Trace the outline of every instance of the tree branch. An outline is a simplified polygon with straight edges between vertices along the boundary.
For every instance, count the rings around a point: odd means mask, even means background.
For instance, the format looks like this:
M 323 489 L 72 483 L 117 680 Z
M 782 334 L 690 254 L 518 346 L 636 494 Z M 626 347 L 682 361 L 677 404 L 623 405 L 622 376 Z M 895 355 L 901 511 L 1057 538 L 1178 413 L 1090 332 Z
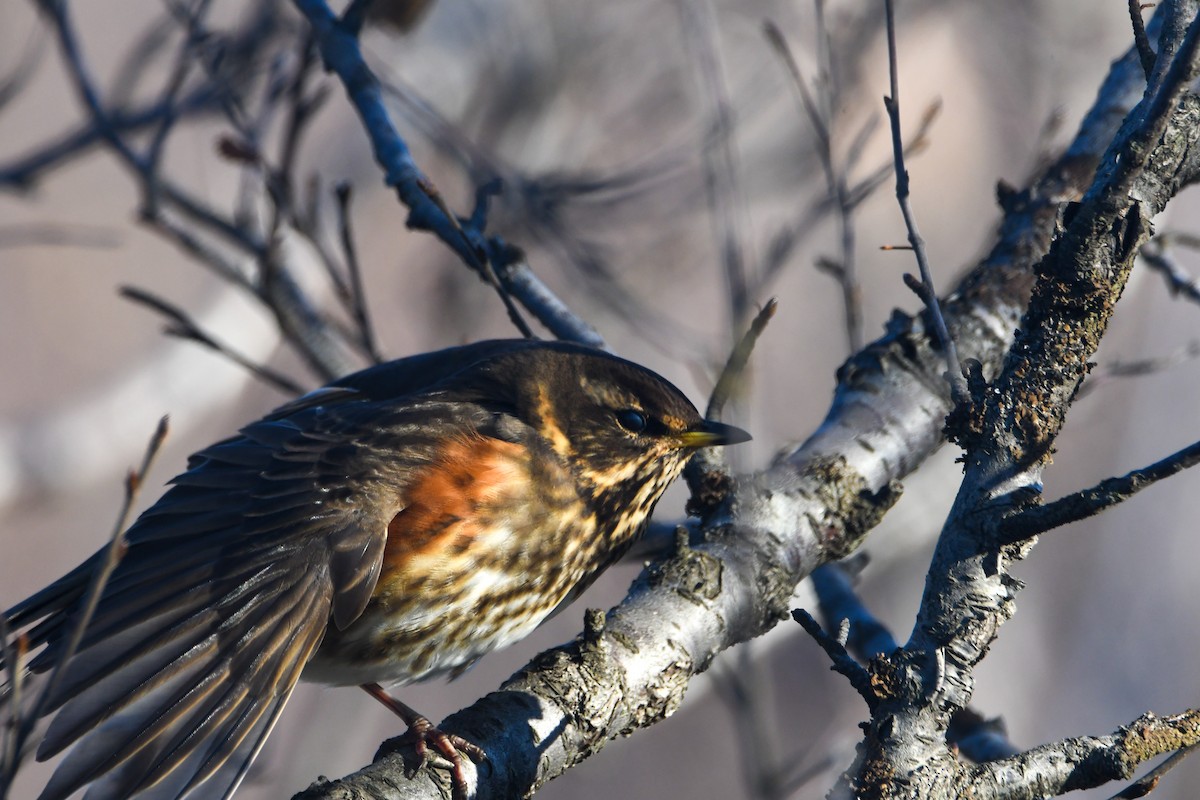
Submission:
M 820 428 L 801 447 L 781 452 L 772 468 L 744 484 L 733 512 L 707 522 L 704 542 L 646 570 L 620 606 L 610 611 L 604 631 L 587 645 L 581 640 L 538 657 L 506 685 L 439 725 L 482 745 L 491 760 L 476 788 L 480 799 L 529 793 L 617 737 L 659 720 L 679 706 L 689 678 L 706 667 L 716 653 L 769 628 L 785 615 L 795 583 L 820 564 L 850 553 L 898 490 L 891 482 L 905 476 L 940 446 L 943 420 L 950 407 L 943 355 L 920 317 L 895 316 L 884 335 L 842 366 L 832 406 Z M 1010 198 L 994 249 L 943 304 L 947 324 L 965 357 L 976 358 L 992 375 L 998 369 L 1029 296 L 1033 266 L 1047 250 L 1059 202 L 1082 196 L 1107 145 L 1145 82 L 1134 53 L 1116 63 L 1070 149 L 1031 186 Z M 298 796 L 306 799 L 376 797 L 385 799 L 450 796 L 448 782 L 425 771 L 406 782 L 402 757 L 387 754 L 352 776 L 316 786 Z M 671 620 L 671 632 L 664 642 L 662 620 Z
M 1043 506 L 1031 506 L 1001 521 L 999 539 L 1002 544 L 1014 544 L 1057 527 L 1093 516 L 1128 499 L 1144 488 L 1200 463 L 1200 441 L 1170 455 L 1146 467 L 1132 471 L 1123 476 L 1105 479 L 1095 486 L 1064 497 Z
M 1064 794 L 1070 791 L 1088 789 L 1131 777 L 1137 766 L 1161 754 L 1200 744 L 1200 711 L 1190 710 L 1181 714 L 1163 718 L 1148 713 L 1109 736 L 1072 738 L 1033 749 L 1013 758 L 990 762 L 973 768 L 970 783 L 963 793 L 978 800 L 1032 800 Z
M 963 792 L 968 773 L 942 740 L 952 714 L 968 704 L 974 689 L 973 671 L 1013 611 L 1018 583 L 1008 575 L 1009 564 L 1023 557 L 1027 548 L 1001 547 L 988 536 L 995 518 L 1028 501 L 1039 490 L 1041 474 L 1071 402 L 1107 325 L 1138 250 L 1149 234 L 1149 217 L 1163 208 L 1180 184 L 1177 178 L 1199 136 L 1195 98 L 1183 96 L 1200 63 L 1200 22 L 1194 22 L 1195 8 L 1167 7 L 1159 49 L 1173 60 L 1122 125 L 1082 202 L 1066 211 L 1062 230 L 1039 265 L 1030 306 L 998 378 L 990 386 L 983 383 L 982 369 L 974 371 L 970 408 L 958 407 L 947 425 L 966 451 L 964 480 L 936 548 L 912 638 L 899 653 L 876 666 L 876 679 L 886 697 L 872 719 L 860 760 L 843 779 L 851 791 L 928 798 L 954 797 Z

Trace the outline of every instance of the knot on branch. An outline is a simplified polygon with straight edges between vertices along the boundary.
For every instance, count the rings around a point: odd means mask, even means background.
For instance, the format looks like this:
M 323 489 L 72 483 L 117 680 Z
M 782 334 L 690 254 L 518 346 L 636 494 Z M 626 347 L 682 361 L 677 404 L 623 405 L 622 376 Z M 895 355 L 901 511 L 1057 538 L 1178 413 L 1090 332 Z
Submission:
M 890 654 L 880 654 L 871 658 L 867 665 L 870 689 L 877 701 L 895 700 L 905 696 L 906 682 L 906 670 L 898 664 L 894 657 L 897 653 Z
M 903 490 L 899 481 L 891 481 L 873 493 L 858 472 L 849 468 L 844 458 L 840 457 L 818 460 L 805 468 L 805 477 L 816 487 L 819 504 L 825 511 L 819 520 L 813 519 L 812 523 L 824 547 L 829 561 L 839 560 L 854 552 L 870 530 L 877 525 L 899 498 Z
M 736 499 L 737 481 L 733 476 L 723 469 L 704 469 L 687 475 L 689 487 L 691 494 L 685 505 L 685 513 L 706 522 Z
M 838 369 L 836 375 L 838 383 L 845 386 L 854 386 L 862 376 L 882 372 L 888 360 L 898 357 L 914 363 L 920 363 L 919 331 L 914 330 L 916 323 L 915 319 L 899 309 L 893 309 L 891 316 L 885 325 L 885 335 L 852 355 Z
M 983 439 L 985 414 L 989 388 L 989 384 L 984 376 L 982 363 L 978 359 L 970 358 L 963 361 L 963 370 L 967 389 L 966 396 L 956 403 L 945 419 L 944 433 L 948 441 L 957 444 L 969 453 L 975 450 Z
M 706 605 L 718 596 L 722 587 L 722 565 L 720 560 L 711 554 L 690 548 L 685 538 L 676 541 L 676 553 L 672 558 L 651 565 L 647 571 L 647 581 L 651 587 L 665 586 L 672 587 L 677 594 L 691 602 Z

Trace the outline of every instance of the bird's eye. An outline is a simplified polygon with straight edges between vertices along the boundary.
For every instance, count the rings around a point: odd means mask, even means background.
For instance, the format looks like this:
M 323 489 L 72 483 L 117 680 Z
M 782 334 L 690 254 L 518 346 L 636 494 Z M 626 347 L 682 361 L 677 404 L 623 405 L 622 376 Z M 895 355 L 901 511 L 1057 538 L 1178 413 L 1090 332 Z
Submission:
M 635 434 L 644 432 L 647 426 L 647 419 L 642 413 L 634 409 L 624 409 L 616 412 L 616 418 L 619 425 L 627 431 Z

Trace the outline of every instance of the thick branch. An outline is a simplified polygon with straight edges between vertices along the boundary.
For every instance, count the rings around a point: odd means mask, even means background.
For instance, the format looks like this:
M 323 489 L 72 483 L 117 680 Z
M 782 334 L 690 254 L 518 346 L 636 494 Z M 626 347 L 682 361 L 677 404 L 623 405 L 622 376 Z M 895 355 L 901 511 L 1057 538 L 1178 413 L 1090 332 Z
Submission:
M 480 798 L 525 795 L 617 737 L 659 720 L 678 707 L 690 677 L 705 668 L 716 653 L 771 627 L 784 615 L 793 586 L 816 566 L 853 550 L 895 490 L 886 489 L 917 466 L 940 445 L 943 420 L 950 407 L 942 352 L 934 346 L 923 319 L 896 315 L 885 336 L 852 358 L 841 370 L 832 408 L 823 424 L 802 447 L 781 454 L 772 468 L 745 485 L 732 516 L 709 520 L 706 541 L 645 572 L 622 604 L 609 613 L 604 631 L 539 657 L 505 686 L 439 726 L 466 736 L 489 752 L 477 790 Z M 1059 202 L 1080 198 L 1117 126 L 1137 98 L 1142 75 L 1135 54 L 1117 63 L 1069 151 L 1026 191 L 1006 197 L 1005 214 L 994 249 L 943 304 L 947 322 L 963 356 L 980 360 L 989 374 L 997 371 L 1028 298 L 1033 266 L 1047 250 Z M 389 754 L 354 775 L 309 789 L 301 798 L 403 798 L 449 796 L 449 782 L 427 770 L 406 782 L 403 759 Z M 870 491 L 887 490 L 878 500 Z
M 973 670 L 1015 609 L 1014 596 L 1020 585 L 1008 575 L 1009 564 L 1025 554 L 1016 547 L 1001 548 L 990 535 L 997 516 L 1035 495 L 1053 444 L 1124 286 L 1138 249 L 1149 234 L 1149 217 L 1163 208 L 1180 184 L 1179 176 L 1199 135 L 1195 98 L 1182 98 L 1200 63 L 1200 22 L 1191 22 L 1181 41 L 1160 40 L 1160 51 L 1175 53 L 1169 69 L 1157 68 L 1152 88 L 1124 122 L 1082 203 L 1067 210 L 1062 231 L 1039 266 L 1030 306 L 998 379 L 987 387 L 980 372 L 974 373 L 972 408 L 958 411 L 949 426 L 967 451 L 965 479 L 935 551 L 913 636 L 902 652 L 878 667 L 877 681 L 889 697 L 871 721 L 862 759 L 848 779 L 858 796 L 951 797 L 962 792 L 963 767 L 942 742 L 951 715 L 968 704 L 974 687 Z M 1179 7 L 1167 7 L 1165 30 L 1182 29 L 1170 24 Z

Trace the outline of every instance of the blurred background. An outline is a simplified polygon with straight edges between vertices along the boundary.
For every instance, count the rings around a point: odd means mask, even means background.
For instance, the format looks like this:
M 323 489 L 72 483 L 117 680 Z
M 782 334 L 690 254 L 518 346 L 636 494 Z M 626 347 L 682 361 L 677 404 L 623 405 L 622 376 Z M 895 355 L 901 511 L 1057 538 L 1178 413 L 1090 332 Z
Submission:
M 732 338 L 728 242 L 735 242 L 750 309 L 774 295 L 781 308 L 755 353 L 752 383 L 733 415 L 756 439 L 737 453 L 740 469 L 752 470 L 820 424 L 848 345 L 840 287 L 817 262 L 843 259 L 838 216 L 813 211 L 828 194 L 817 137 L 782 58 L 762 31 L 768 19 L 781 31 L 828 119 L 834 159 L 854 185 L 891 164 L 881 97 L 888 91 L 880 2 L 799 0 L 609 0 L 442 0 L 397 4 L 402 23 L 375 20 L 362 39 L 419 165 L 458 212 L 469 213 L 480 176 L 506 179 L 492 212 L 492 229 L 526 251 L 532 268 L 620 354 L 657 369 L 702 405 Z M 310 388 L 322 382 L 282 340 L 270 314 L 142 219 L 139 181 L 107 148 L 54 149 L 89 124 L 54 38 L 28 1 L 0 0 L 0 498 L 0 607 L 8 607 L 73 567 L 108 539 L 122 500 L 121 482 L 162 415 L 171 414 L 172 434 L 138 503 L 146 507 L 192 452 L 288 398 L 218 354 L 161 334 L 162 318 L 117 296 L 118 286 L 135 285 L 179 306 L 216 339 Z M 977 708 L 1005 719 L 1012 741 L 1025 748 L 1071 735 L 1109 733 L 1149 709 L 1165 715 L 1200 703 L 1195 640 L 1200 627 L 1200 583 L 1196 579 L 1200 475 L 1184 472 L 1101 518 L 1051 533 L 1016 572 L 1027 584 L 1013 619 L 978 672 Z M 934 102 L 941 111 L 909 165 L 915 210 L 942 290 L 990 246 L 998 179 L 1020 186 L 1069 140 L 1110 65 L 1132 42 L 1125 2 L 1072 0 L 972 3 L 900 2 L 898 37 L 904 123 L 911 137 Z M 543 789 L 543 797 L 821 797 L 852 757 L 865 707 L 799 627 L 787 623 L 765 639 L 722 656 L 671 720 L 610 747 Z M 379 349 L 388 359 L 483 338 L 515 335 L 495 294 L 433 237 L 404 228 L 406 212 L 386 189 L 342 90 L 317 72 L 330 91 L 297 150 L 293 172 L 331 251 L 339 253 L 332 187 L 343 180 L 354 187 L 351 217 Z M 1200 338 L 1200 308 L 1171 296 L 1159 275 L 1136 271 L 1100 355 L 1095 388 L 1076 404 L 1046 482 L 1050 498 L 1149 463 L 1200 437 L 1200 364 L 1183 354 Z M 238 798 L 286 798 L 321 775 L 339 777 L 369 762 L 378 744 L 404 727 L 362 691 L 304 686 L 296 694 Z M 909 634 L 932 544 L 962 474 L 947 448 L 907 481 L 904 499 L 866 543 L 863 596 L 900 640 Z M 172 78 L 180 37 L 175 3 L 112 0 L 73 5 L 84 60 L 107 101 L 145 104 Z M 270 209 L 246 192 L 256 167 L 227 154 L 231 125 L 216 107 L 180 119 L 162 145 L 162 173 L 222 214 L 267 223 Z M 575 636 L 585 609 L 618 603 L 641 564 L 632 559 L 615 567 L 579 602 L 515 648 L 494 654 L 455 682 L 407 687 L 398 696 L 436 721 L 488 692 L 540 650 Z M 900 275 L 916 269 L 909 253 L 879 250 L 906 239 L 889 179 L 856 210 L 854 247 L 866 340 L 877 337 L 892 307 L 918 308 Z M 221 57 L 244 66 L 252 101 L 298 54 L 276 43 L 302 24 L 286 3 L 213 2 L 208 26 L 247 48 Z M 277 234 L 306 292 L 334 309 L 333 290 L 310 241 L 284 230 Z M 1200 771 L 1194 764 L 1172 773 L 1155 796 L 1190 799 Z M 1189 231 L 1197 201 L 1184 194 L 1157 227 Z M 33 798 L 50 773 L 47 765 L 28 764 L 13 797 Z M 1162 358 L 1164 367 L 1137 378 L 1110 377 L 1111 364 Z M 676 489 L 659 505 L 658 520 L 679 519 L 684 495 Z M 262 126 L 274 154 L 282 122 Z M 1200 275 L 1195 255 L 1179 252 L 1180 265 Z M 815 605 L 802 586 L 795 604 Z M 151 142 L 154 125 L 132 138 Z

